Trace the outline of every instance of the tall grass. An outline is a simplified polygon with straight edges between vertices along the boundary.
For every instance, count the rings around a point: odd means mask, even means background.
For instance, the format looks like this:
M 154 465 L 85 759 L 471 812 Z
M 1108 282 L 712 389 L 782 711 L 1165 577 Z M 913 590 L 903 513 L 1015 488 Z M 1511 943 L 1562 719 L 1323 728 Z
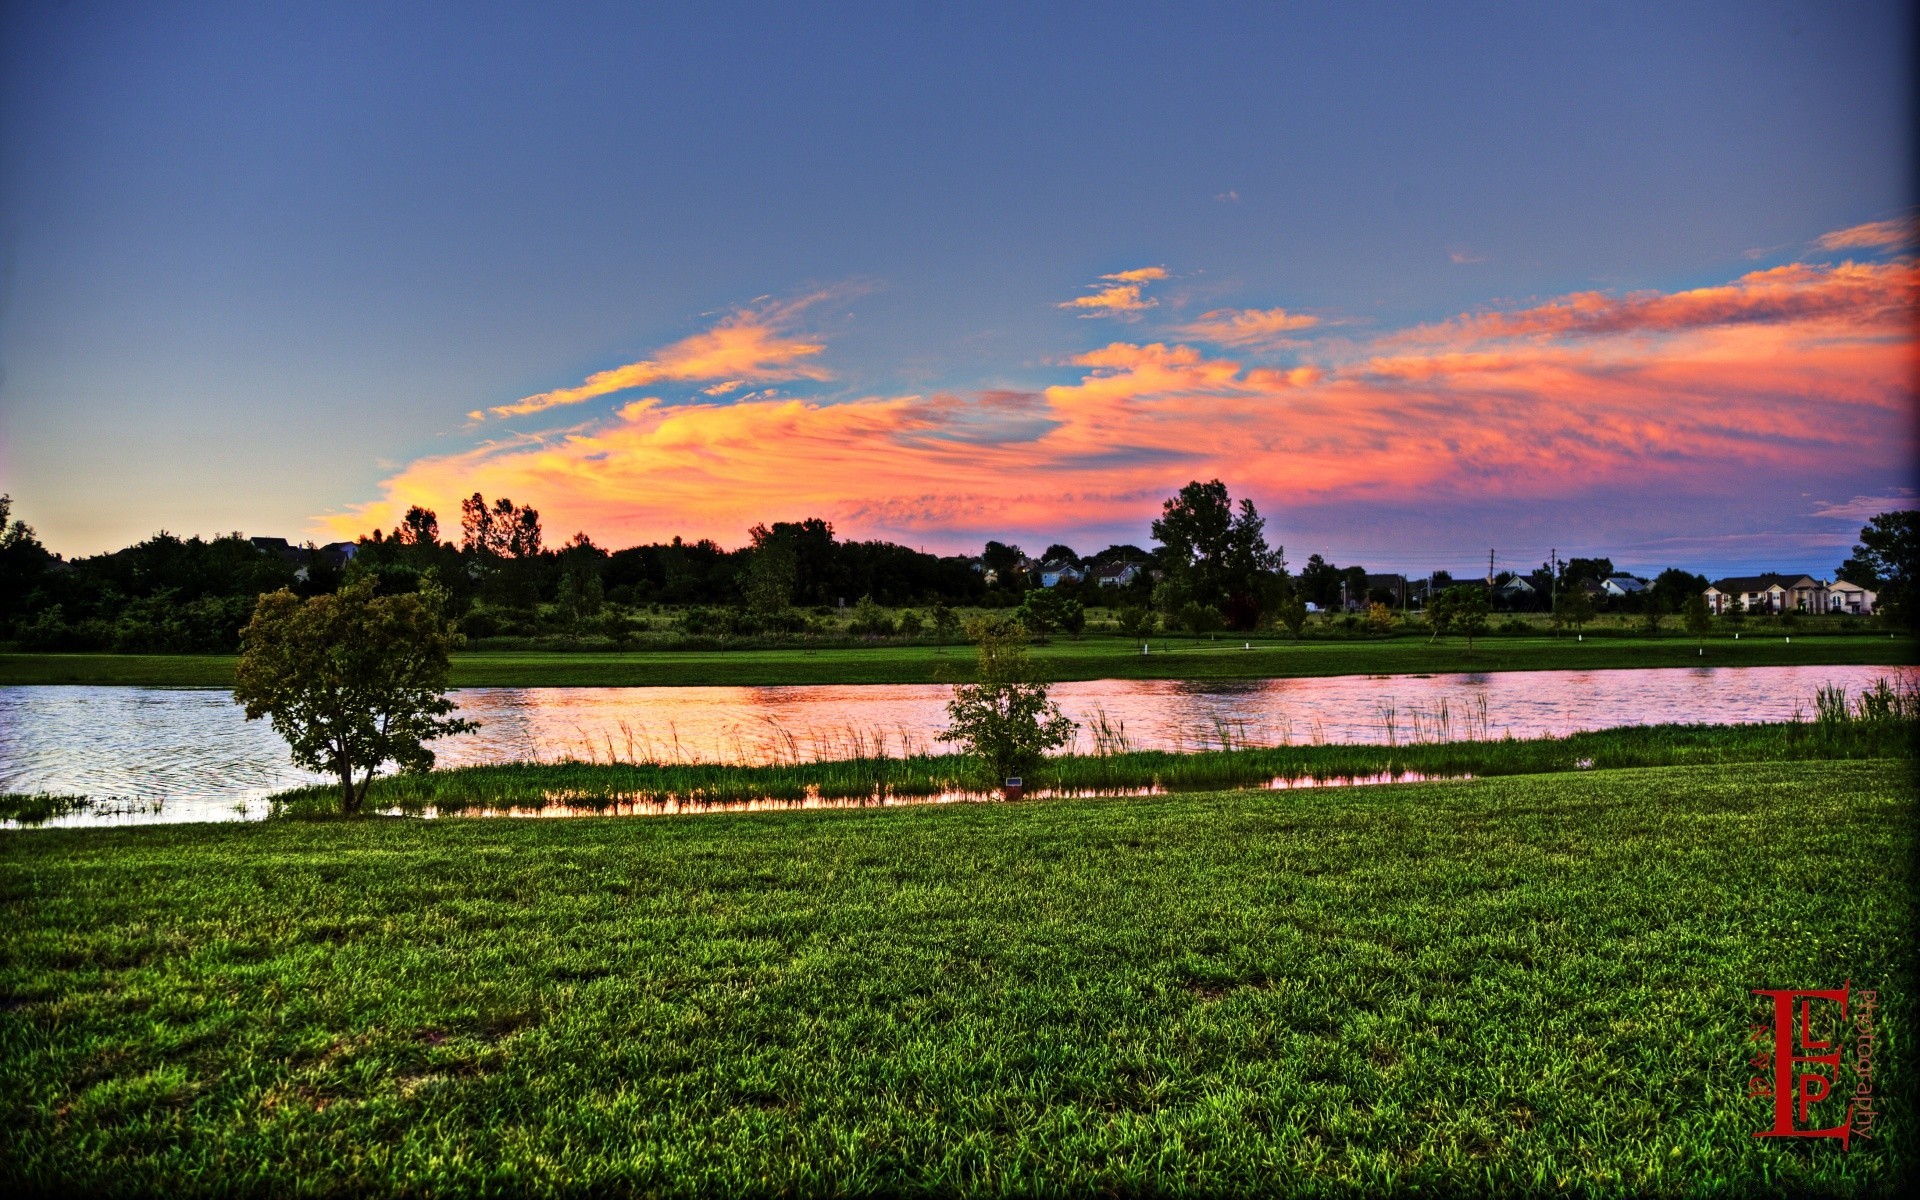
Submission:
M 1029 797 L 1295 786 L 1303 783 L 1552 773 L 1593 769 L 1749 762 L 1904 757 L 1914 754 L 1914 718 L 1861 716 L 1881 711 L 1877 700 L 1850 702 L 1846 720 L 1725 726 L 1669 725 L 1616 728 L 1556 738 L 1439 740 L 1437 734 L 1458 726 L 1436 721 L 1419 726 L 1421 739 L 1386 745 L 1313 743 L 1265 746 L 1228 742 L 1225 747 L 1191 753 L 1134 749 L 1118 722 L 1097 719 L 1093 753 L 1052 756 L 1030 778 Z M 696 762 L 562 761 L 479 766 L 377 778 L 367 800 L 373 810 L 443 814 L 486 811 L 657 813 L 747 807 L 990 799 L 992 794 L 973 790 L 974 764 L 964 756 L 896 752 L 897 740 L 850 733 L 843 758 L 746 766 Z M 312 786 L 276 796 L 273 811 L 285 815 L 328 812 L 336 801 L 328 788 Z

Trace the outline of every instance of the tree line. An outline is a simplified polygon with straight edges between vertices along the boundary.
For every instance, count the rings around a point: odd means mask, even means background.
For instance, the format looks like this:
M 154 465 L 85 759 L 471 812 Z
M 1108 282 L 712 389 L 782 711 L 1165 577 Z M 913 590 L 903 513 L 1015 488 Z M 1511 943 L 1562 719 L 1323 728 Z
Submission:
M 882 540 L 842 540 L 822 518 L 755 525 L 739 549 L 679 538 L 608 551 L 583 533 L 550 547 L 537 509 L 475 494 L 462 503 L 457 541 L 432 510 L 414 506 L 392 530 L 374 530 L 356 540 L 350 560 L 312 545 L 269 552 L 237 533 L 206 539 L 161 533 L 122 550 L 68 561 L 49 553 L 0 496 L 0 636 L 24 648 L 161 652 L 233 650 L 258 596 L 284 588 L 301 597 L 331 594 L 361 578 L 379 595 L 412 594 L 431 584 L 467 636 L 570 634 L 656 606 L 673 606 L 686 633 L 743 634 L 802 632 L 812 619 L 851 610 L 854 634 L 915 633 L 960 606 L 1014 609 L 1031 632 L 1078 631 L 1088 606 L 1114 607 L 1124 632 L 1301 629 L 1308 607 L 1406 607 L 1410 597 L 1398 589 L 1368 586 L 1368 571 L 1311 556 L 1294 574 L 1251 499 L 1234 500 L 1221 480 L 1193 481 L 1165 500 L 1151 530 L 1155 546 L 1114 545 L 1084 558 L 1062 542 L 1032 557 L 1012 542 L 988 541 L 979 556 L 936 555 Z M 1576 625 L 1592 615 L 1589 584 L 1614 574 L 1613 562 L 1596 556 L 1543 565 L 1526 576 L 1534 589 L 1515 598 L 1437 572 L 1420 607 L 1475 606 L 1474 591 L 1492 608 L 1546 609 L 1557 597 L 1561 616 Z M 1882 608 L 1906 613 L 1920 535 L 1914 512 L 1901 510 L 1872 518 L 1838 574 L 1879 591 Z M 1651 619 L 1683 612 L 1707 585 L 1704 577 L 1671 567 L 1642 592 L 1610 603 Z M 1080 568 L 1085 579 L 1040 589 L 1037 568 L 1044 563 Z M 1099 587 L 1098 570 L 1136 563 L 1138 576 L 1125 587 Z M 931 617 L 910 616 L 904 629 L 888 608 L 925 606 Z

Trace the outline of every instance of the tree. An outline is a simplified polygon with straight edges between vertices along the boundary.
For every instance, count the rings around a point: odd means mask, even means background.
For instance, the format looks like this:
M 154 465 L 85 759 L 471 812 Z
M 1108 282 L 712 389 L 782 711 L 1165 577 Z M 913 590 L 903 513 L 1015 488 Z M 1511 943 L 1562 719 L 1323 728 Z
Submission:
M 1648 595 L 1643 603 L 1642 614 L 1642 626 L 1645 633 L 1650 636 L 1657 636 L 1660 632 L 1663 619 L 1667 612 L 1664 603 L 1656 596 Z
M 407 771 L 427 771 L 435 760 L 425 741 L 477 728 L 473 722 L 446 717 L 456 707 L 446 696 L 450 652 L 462 639 L 440 612 L 441 593 L 430 584 L 425 592 L 376 597 L 370 578 L 348 582 L 338 593 L 303 600 L 287 589 L 260 596 L 243 637 L 233 696 L 250 720 L 266 718 L 290 746 L 295 764 L 338 776 L 342 814 L 357 813 L 377 768 L 391 760 Z
M 1658 600 L 1666 612 L 1677 613 L 1684 611 L 1691 597 L 1704 593 L 1710 585 L 1705 577 L 1677 568 L 1669 568 L 1660 572 L 1651 585 L 1650 591 L 1653 598 Z
M 1068 598 L 1055 591 L 1047 589 L 1033 589 L 1026 593 L 1015 615 L 1031 634 L 1042 636 L 1056 629 L 1077 632 L 1085 625 L 1084 608 L 1080 601 Z
M 937 739 L 958 744 L 977 762 L 993 785 L 1026 773 L 1049 750 L 1067 744 L 1076 727 L 1049 698 L 1049 686 L 1038 678 L 1026 652 L 1026 634 L 1018 622 L 1002 618 L 988 618 L 968 623 L 967 631 L 979 647 L 976 683 L 956 685 L 947 709 L 951 724 Z
M 1374 602 L 1369 604 L 1367 611 L 1367 622 L 1370 629 L 1377 634 L 1390 634 L 1397 619 L 1391 607 L 1384 603 Z
M 1912 626 L 1920 623 L 1920 598 L 1913 593 L 1920 580 L 1920 510 L 1898 510 L 1875 515 L 1862 530 L 1849 558 L 1837 567 L 1836 575 L 1850 582 L 1876 590 L 1876 606 L 1891 620 Z
M 47 572 L 54 558 L 38 540 L 33 528 L 21 520 L 12 518 L 12 501 L 9 495 L 0 495 L 0 625 L 15 612 L 27 608 L 29 595 Z
M 1142 606 L 1132 605 L 1121 609 L 1117 618 L 1120 632 L 1129 638 L 1143 639 L 1152 635 L 1158 629 L 1158 615 L 1150 609 Z
M 855 604 L 853 618 L 849 623 L 848 632 L 856 636 L 890 636 L 897 631 L 893 620 L 871 595 L 865 595 Z
M 405 546 L 437 546 L 439 541 L 439 531 L 436 512 L 416 505 L 409 508 L 400 525 L 394 531 L 392 539 Z
M 1451 626 L 1466 638 L 1466 652 L 1471 655 L 1475 638 L 1484 635 L 1488 628 L 1491 605 L 1488 589 L 1470 585 L 1455 585 L 1445 595 L 1452 613 Z
M 1152 523 L 1152 534 L 1163 546 L 1161 558 L 1167 574 L 1165 602 L 1156 588 L 1156 602 L 1169 611 L 1183 611 L 1188 602 L 1202 604 L 1220 613 L 1233 628 L 1250 629 L 1257 625 L 1262 611 L 1272 603 L 1285 568 L 1281 550 L 1269 548 L 1264 536 L 1264 524 L 1251 500 L 1242 499 L 1236 511 L 1224 483 L 1217 479 L 1205 482 L 1192 481 L 1164 503 L 1162 516 Z
M 1059 562 L 1076 566 L 1081 565 L 1082 561 L 1078 555 L 1069 547 L 1063 544 L 1051 544 L 1042 556 L 1041 561 L 1046 562 Z
M 1223 622 L 1220 613 L 1211 606 L 1197 601 L 1188 601 L 1180 607 L 1175 616 L 1178 624 L 1196 638 L 1222 628 Z
M 1278 604 L 1275 615 L 1277 622 L 1285 628 L 1296 641 L 1302 637 L 1307 615 L 1306 604 L 1297 591 L 1290 591 Z
M 1687 631 L 1698 638 L 1704 638 L 1710 630 L 1712 618 L 1710 607 L 1703 593 L 1697 593 L 1685 601 L 1682 613 Z
M 749 531 L 752 542 L 744 589 L 749 610 L 762 617 L 777 616 L 785 612 L 791 603 L 798 577 L 798 560 L 793 538 L 785 534 L 768 530 L 765 525 L 756 525 Z
M 961 620 L 952 608 L 943 602 L 935 605 L 932 611 L 932 623 L 937 642 L 943 646 L 957 635 L 961 628 Z
M 1577 585 L 1564 589 L 1557 602 L 1554 611 L 1556 619 L 1575 628 L 1577 632 L 1595 615 L 1596 607 L 1593 597 L 1583 587 Z

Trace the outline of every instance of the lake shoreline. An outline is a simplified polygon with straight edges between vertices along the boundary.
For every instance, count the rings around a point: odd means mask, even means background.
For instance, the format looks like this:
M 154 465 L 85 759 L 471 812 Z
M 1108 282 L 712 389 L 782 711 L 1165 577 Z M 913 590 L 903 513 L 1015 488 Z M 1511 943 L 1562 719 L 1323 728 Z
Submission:
M 1153 639 L 1144 655 L 1136 643 L 1108 637 L 1054 640 L 1031 650 L 1036 665 L 1057 683 L 1102 680 L 1212 680 L 1706 666 L 1859 665 L 1896 667 L 1920 664 L 1920 645 L 1913 638 L 1880 634 L 1799 634 L 1770 631 L 1742 637 L 1627 636 L 1551 637 L 1490 636 L 1479 640 L 1470 655 L 1458 638 L 1434 644 L 1416 636 L 1376 640 L 1236 638 L 1223 640 Z M 848 649 L 762 649 L 675 651 L 468 651 L 453 656 L 453 687 L 763 686 L 797 684 L 941 683 L 972 678 L 972 646 L 915 645 Z M 89 685 L 231 687 L 235 655 L 146 655 L 0 652 L 0 686 Z

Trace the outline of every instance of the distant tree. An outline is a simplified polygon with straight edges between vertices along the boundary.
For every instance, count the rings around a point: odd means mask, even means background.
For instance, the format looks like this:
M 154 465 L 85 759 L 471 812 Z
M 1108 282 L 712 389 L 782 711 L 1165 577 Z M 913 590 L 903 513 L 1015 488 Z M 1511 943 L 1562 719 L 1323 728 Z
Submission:
M 1723 623 L 1736 628 L 1744 624 L 1746 617 L 1746 611 L 1736 598 L 1728 599 L 1728 601 L 1720 617 Z
M 1594 558 L 1571 558 L 1563 562 L 1559 582 L 1559 589 L 1563 592 L 1573 589 L 1582 581 L 1602 582 L 1617 572 L 1610 558 L 1598 557 Z
M 599 573 L 586 561 L 577 560 L 567 564 L 563 570 L 556 598 L 556 606 L 566 627 L 571 632 L 584 620 L 597 616 L 602 610 L 604 599 L 604 589 Z
M 1026 653 L 1026 634 L 1019 622 L 998 617 L 968 622 L 967 633 L 979 645 L 976 682 L 956 685 L 947 708 L 951 724 L 937 739 L 958 744 L 975 760 L 992 786 L 1028 772 L 1048 750 L 1067 744 L 1076 727 L 1049 698 L 1049 685 L 1040 679 Z
M 1705 577 L 1677 568 L 1669 568 L 1660 572 L 1650 587 L 1651 596 L 1658 601 L 1667 613 L 1679 613 L 1684 611 L 1690 599 L 1705 592 L 1709 585 Z
M 285 589 L 260 597 L 244 631 L 233 696 L 249 720 L 266 718 L 289 745 L 295 764 L 337 776 L 342 814 L 357 813 L 378 766 L 391 760 L 407 771 L 429 770 L 435 758 L 426 741 L 476 728 L 473 722 L 446 717 L 456 707 L 446 696 L 451 651 L 461 638 L 442 614 L 438 590 L 377 597 L 368 578 L 347 583 L 337 594 L 304 599 Z
M 1396 622 L 1396 617 L 1392 608 L 1387 604 L 1379 602 L 1371 602 L 1367 610 L 1367 622 L 1370 629 L 1377 634 L 1386 634 L 1391 632 Z
M 1078 555 L 1068 546 L 1056 543 L 1049 546 L 1042 556 L 1042 562 L 1055 561 L 1077 566 L 1083 562 Z
M 1449 589 L 1447 594 L 1451 599 L 1452 625 L 1467 641 L 1466 651 L 1470 656 L 1476 638 L 1487 633 L 1491 605 L 1488 590 L 1482 587 L 1467 585 L 1458 585 Z
M 1711 628 L 1712 616 L 1709 605 L 1703 593 L 1696 593 L 1685 601 L 1682 612 L 1687 631 L 1697 638 L 1704 638 Z
M 1668 613 L 1664 604 L 1657 596 L 1647 595 L 1642 602 L 1641 615 L 1642 630 L 1649 636 L 1657 636 L 1661 630 L 1663 619 Z
M 1117 620 L 1121 634 L 1130 638 L 1141 639 L 1152 635 L 1158 629 L 1158 615 L 1152 610 L 1143 606 L 1134 605 L 1121 608 Z
M 926 627 L 926 621 L 917 611 L 908 610 L 901 615 L 898 622 L 899 631 L 903 634 L 909 636 L 917 636 Z
M 1876 606 L 1891 620 L 1911 626 L 1920 625 L 1920 598 L 1915 593 L 1920 584 L 1920 510 L 1896 510 L 1875 515 L 1860 531 L 1860 541 L 1836 571 L 1839 578 L 1877 591 Z
M 955 638 L 961 630 L 961 621 L 957 613 L 949 606 L 943 602 L 935 605 L 931 614 L 936 639 L 941 646 Z
M 1582 587 L 1576 585 L 1563 589 L 1555 606 L 1554 613 L 1556 620 L 1580 631 L 1595 615 L 1596 607 L 1593 597 Z
M 1299 585 L 1303 600 L 1314 604 L 1324 610 L 1338 604 L 1340 597 L 1340 587 L 1343 571 L 1317 553 L 1309 557 L 1299 576 Z
M 1015 615 L 1030 634 L 1041 637 L 1057 629 L 1078 632 L 1085 624 L 1084 608 L 1080 601 L 1066 597 L 1052 589 L 1034 589 L 1027 592 Z
M 1291 591 L 1277 604 L 1275 616 L 1276 620 L 1296 641 L 1302 637 L 1307 615 L 1305 602 L 1297 591 Z
M 1224 623 L 1218 611 L 1211 606 L 1196 600 L 1191 600 L 1182 605 L 1175 615 L 1179 625 L 1196 638 L 1221 629 Z
M 744 585 L 748 608 L 761 617 L 779 616 L 791 605 L 798 578 L 798 557 L 793 537 L 783 532 L 777 533 L 762 525 L 756 525 L 749 531 L 752 543 Z
M 400 525 L 394 530 L 393 539 L 405 546 L 437 546 L 439 542 L 438 516 L 431 510 L 415 505 L 408 509 Z
M 40 583 L 54 559 L 39 541 L 32 527 L 12 515 L 12 502 L 9 495 L 0 495 L 0 620 L 29 611 L 29 596 Z M 57 615 L 53 624 L 60 624 Z
M 462 502 L 463 549 L 472 553 L 500 558 L 525 558 L 536 556 L 541 552 L 542 534 L 538 511 L 528 506 L 515 506 L 509 498 L 499 498 L 490 508 L 481 493 L 477 492 Z
M 861 597 L 855 606 L 852 619 L 849 624 L 849 633 L 859 636 L 890 636 L 896 632 L 895 623 L 882 606 L 877 603 L 870 594 Z
M 1218 479 L 1205 482 L 1193 481 L 1163 503 L 1163 515 L 1152 523 L 1152 535 L 1163 546 L 1161 560 L 1167 573 L 1165 610 L 1184 611 L 1187 603 L 1198 603 L 1217 611 L 1232 628 L 1247 629 L 1257 626 L 1261 613 L 1276 599 L 1285 568 L 1281 549 L 1269 547 L 1264 535 L 1264 523 L 1251 500 L 1243 498 L 1235 509 L 1225 485 Z M 1156 589 L 1156 604 L 1162 603 Z

